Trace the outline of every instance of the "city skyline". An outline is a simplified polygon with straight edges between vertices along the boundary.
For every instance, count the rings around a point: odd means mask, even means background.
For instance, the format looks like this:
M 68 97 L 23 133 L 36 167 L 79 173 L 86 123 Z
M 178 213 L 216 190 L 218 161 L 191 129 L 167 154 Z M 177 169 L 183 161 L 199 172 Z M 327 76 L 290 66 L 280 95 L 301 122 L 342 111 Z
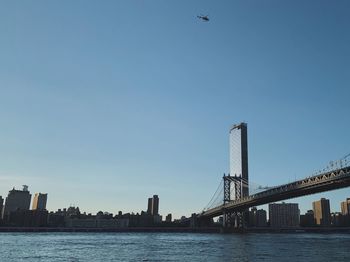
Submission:
M 4 198 L 0 194 L 0 218 L 5 215 L 10 215 L 5 209 L 9 204 L 13 206 L 10 211 L 15 211 L 15 209 L 19 208 L 19 210 L 45 210 L 51 213 L 72 208 L 75 209 L 79 209 L 79 206 L 70 205 L 66 207 L 62 207 L 55 210 L 50 210 L 46 209 L 47 199 L 48 193 L 34 193 L 32 199 L 29 189 L 27 185 L 23 185 L 22 191 L 14 188 L 10 190 L 8 196 Z M 300 216 L 309 213 L 311 206 L 315 216 L 315 224 L 322 225 L 320 221 L 325 214 L 334 214 L 349 215 L 350 198 L 347 198 L 339 203 L 339 209 L 333 210 L 330 209 L 330 199 L 321 198 L 312 202 L 304 213 L 300 212 L 299 204 L 292 201 L 290 198 L 288 202 L 284 201 L 271 202 L 271 203 L 264 205 L 254 206 L 248 209 L 252 212 L 262 210 L 265 212 L 265 216 L 269 221 L 271 216 L 266 216 L 266 211 L 271 209 L 271 207 L 284 205 L 287 206 L 297 206 L 297 209 Z M 153 197 L 147 199 L 147 207 L 145 204 L 145 209 L 139 210 L 129 210 L 124 213 L 132 214 L 140 214 L 144 213 L 155 217 L 155 221 L 162 221 L 163 216 L 163 221 L 167 221 L 167 219 L 172 217 L 171 213 L 166 215 L 158 212 L 159 208 L 159 199 L 158 195 L 153 195 Z M 96 214 L 105 213 L 110 215 L 123 213 L 121 210 L 114 213 L 109 210 L 104 210 L 100 209 Z M 330 225 L 331 218 L 328 218 L 328 222 L 324 222 L 326 225 Z M 264 206 L 269 208 L 256 210 L 258 206 L 260 208 Z M 93 213 L 82 210 L 86 214 L 93 214 Z M 7 204 L 6 202 L 6 201 L 10 195 L 11 198 Z M 186 216 L 182 216 L 175 219 L 181 219 Z M 222 219 L 222 214 L 216 218 Z M 28 197 L 23 195 L 23 193 L 27 193 Z M 15 196 L 14 197 L 14 192 L 19 195 Z M 326 205 L 326 210 L 324 210 L 324 205 Z M 16 200 L 14 201 L 13 196 Z
M 158 212 L 178 217 L 200 211 L 207 204 L 223 174 L 229 172 L 229 127 L 243 121 L 248 123 L 249 180 L 258 184 L 272 186 L 290 182 L 310 175 L 350 152 L 350 142 L 348 138 L 349 122 L 345 121 L 349 108 L 350 34 L 348 30 L 350 3 L 342 0 L 334 4 L 320 0 L 317 5 L 304 1 L 282 2 L 277 5 L 269 2 L 223 1 L 220 5 L 207 1 L 200 1 L 165 3 L 161 1 L 106 2 L 102 5 L 89 1 L 83 3 L 63 1 L 59 4 L 38 1 L 30 4 L 13 1 L 4 3 L 0 13 L 0 28 L 3 33 L 0 43 L 0 118 L 2 122 L 0 133 L 0 195 L 4 196 L 14 186 L 29 184 L 34 192 L 49 192 L 48 210 L 53 210 L 73 204 L 88 212 L 97 213 L 99 208 L 112 212 L 145 209 L 143 200 L 157 192 L 163 200 Z M 331 210 L 340 210 L 336 204 L 350 196 L 347 188 L 287 201 L 298 202 L 302 214 L 308 209 L 308 204 L 323 197 L 331 200 Z M 199 13 L 210 14 L 210 22 L 204 23 L 196 17 Z

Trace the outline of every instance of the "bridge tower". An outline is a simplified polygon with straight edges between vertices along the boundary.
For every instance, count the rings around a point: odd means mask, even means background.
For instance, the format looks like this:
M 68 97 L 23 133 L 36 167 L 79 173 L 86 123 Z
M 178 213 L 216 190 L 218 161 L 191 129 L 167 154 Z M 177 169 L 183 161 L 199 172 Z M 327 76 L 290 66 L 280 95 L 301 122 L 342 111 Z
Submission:
M 241 198 L 242 194 L 242 185 L 243 185 L 241 177 L 228 175 L 226 177 L 225 173 L 223 177 L 224 191 L 224 204 L 230 203 L 229 202 L 233 199 L 237 199 Z M 226 227 L 243 227 L 242 213 L 240 212 L 231 212 L 224 210 L 223 215 L 223 226 Z
M 247 123 L 240 123 L 232 126 L 229 133 L 230 145 L 230 174 L 223 177 L 224 183 L 224 204 L 228 203 L 229 201 L 242 198 L 249 195 L 248 172 L 248 152 L 247 129 Z M 237 212 L 233 213 L 229 212 L 224 212 L 223 219 L 224 223 L 224 227 L 236 227 L 240 228 L 245 227 L 248 216 L 247 212 Z

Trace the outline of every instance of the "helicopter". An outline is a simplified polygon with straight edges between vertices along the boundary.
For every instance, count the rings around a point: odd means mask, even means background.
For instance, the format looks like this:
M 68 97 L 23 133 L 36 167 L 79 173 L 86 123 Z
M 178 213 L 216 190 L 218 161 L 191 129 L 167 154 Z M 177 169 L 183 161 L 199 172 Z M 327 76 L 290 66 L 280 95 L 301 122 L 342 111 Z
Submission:
M 208 15 L 198 15 L 197 17 L 198 19 L 202 19 L 204 22 L 208 22 L 209 20 L 209 19 Z

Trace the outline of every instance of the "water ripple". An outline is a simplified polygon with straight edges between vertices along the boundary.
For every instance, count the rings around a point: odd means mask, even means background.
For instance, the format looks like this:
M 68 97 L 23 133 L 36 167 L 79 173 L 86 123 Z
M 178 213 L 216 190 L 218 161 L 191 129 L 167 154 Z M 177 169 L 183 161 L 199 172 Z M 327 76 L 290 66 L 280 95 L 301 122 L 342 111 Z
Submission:
M 92 261 L 201 261 L 288 261 L 309 261 L 314 262 L 333 261 L 347 261 L 348 251 L 350 244 L 350 235 L 342 234 L 250 234 L 243 235 L 197 234 L 185 233 L 181 234 L 155 233 L 0 233 L 0 243 L 1 261 L 9 262 L 18 261 L 65 261 L 69 262 Z

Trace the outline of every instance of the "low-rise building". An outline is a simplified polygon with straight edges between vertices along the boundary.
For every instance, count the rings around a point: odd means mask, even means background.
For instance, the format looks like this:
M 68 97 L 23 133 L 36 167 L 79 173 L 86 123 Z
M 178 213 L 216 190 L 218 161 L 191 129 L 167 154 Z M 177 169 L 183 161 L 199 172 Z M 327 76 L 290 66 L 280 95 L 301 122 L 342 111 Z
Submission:
M 255 207 L 253 207 L 249 212 L 249 216 L 248 225 L 251 227 L 266 227 L 267 225 L 267 213 L 265 210 L 261 209 L 259 210 Z
M 314 214 L 313 210 L 308 210 L 304 215 L 300 215 L 300 226 L 305 227 L 311 227 L 315 226 L 315 223 Z
M 17 209 L 19 210 L 14 211 L 9 214 L 7 222 L 6 222 L 8 226 L 23 227 L 46 227 L 48 224 L 48 212 L 45 210 L 23 210 Z

